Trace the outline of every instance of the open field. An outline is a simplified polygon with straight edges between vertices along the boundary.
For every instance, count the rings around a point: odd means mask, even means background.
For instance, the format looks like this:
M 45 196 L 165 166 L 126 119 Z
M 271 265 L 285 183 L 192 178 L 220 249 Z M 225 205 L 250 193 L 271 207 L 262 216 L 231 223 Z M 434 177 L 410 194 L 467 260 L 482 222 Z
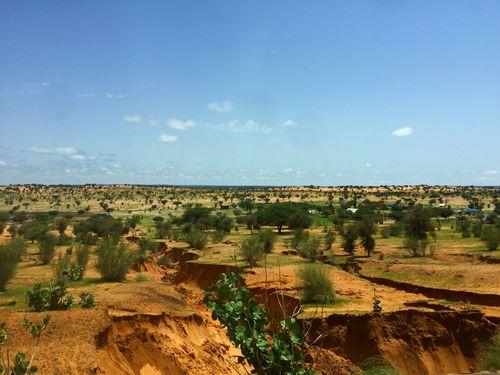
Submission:
M 362 362 L 373 357 L 382 357 L 402 374 L 464 373 L 486 369 L 481 361 L 484 346 L 494 337 L 500 317 L 499 189 L 427 186 L 347 187 L 242 187 L 238 188 L 143 186 L 58 186 L 26 185 L 0 187 L 0 245 L 4 256 L 17 240 L 23 250 L 0 294 L 0 321 L 8 324 L 9 341 L 6 346 L 13 351 L 37 352 L 34 361 L 42 373 L 165 374 L 243 373 L 251 369 L 250 363 L 238 361 L 242 351 L 233 347 L 224 329 L 202 301 L 205 288 L 213 284 L 222 273 L 236 272 L 246 284 L 252 296 L 262 303 L 273 321 L 291 315 L 300 322 L 307 345 L 306 367 L 325 373 L 350 374 Z M 75 300 L 70 308 L 36 312 L 26 296 L 36 283 L 60 287 Z M 132 257 L 120 280 L 105 277 L 102 264 L 107 245 L 116 247 L 120 242 Z M 47 312 L 52 317 L 36 348 L 20 324 L 24 317 L 38 322 Z M 332 292 L 326 296 L 307 284 L 300 272 L 312 266 L 321 271 Z M 89 254 L 81 277 L 73 277 L 78 255 L 84 249 Z M 95 305 L 88 309 L 77 303 L 82 292 L 93 294 Z M 1 272 L 9 268 L 0 260 Z

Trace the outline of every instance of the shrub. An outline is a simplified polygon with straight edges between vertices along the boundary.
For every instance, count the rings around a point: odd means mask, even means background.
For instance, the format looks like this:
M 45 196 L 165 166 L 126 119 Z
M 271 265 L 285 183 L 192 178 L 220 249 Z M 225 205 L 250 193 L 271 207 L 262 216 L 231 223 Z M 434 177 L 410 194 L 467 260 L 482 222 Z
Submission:
M 0 291 L 4 291 L 7 283 L 14 275 L 16 270 L 17 265 L 21 259 L 26 247 L 24 241 L 15 238 L 4 244 L 0 246 Z
M 301 284 L 303 301 L 324 304 L 332 303 L 335 299 L 333 283 L 331 279 L 329 271 L 326 266 L 319 264 L 307 264 L 298 269 L 298 276 Z
M 97 249 L 98 260 L 96 264 L 96 268 L 104 280 L 109 281 L 123 281 L 128 271 L 134 263 L 136 259 L 136 254 L 131 250 L 123 242 L 119 242 L 115 240 L 108 239 L 103 241 L 98 244 Z
M 208 239 L 206 233 L 199 230 L 192 228 L 185 236 L 185 241 L 192 247 L 199 250 L 203 249 L 206 245 L 208 241 Z
M 380 235 L 384 238 L 389 238 L 390 236 L 390 227 L 388 226 L 384 226 L 380 228 Z
M 82 308 L 87 309 L 91 308 L 95 306 L 95 302 L 94 295 L 91 293 L 87 293 L 89 292 L 82 291 L 79 295 L 80 300 L 79 302 L 79 306 Z
M 275 374 L 311 375 L 315 373 L 305 368 L 303 364 L 304 360 L 304 347 L 299 324 L 291 317 L 282 320 L 275 330 L 271 330 L 268 316 L 265 310 L 252 298 L 248 289 L 241 282 L 239 276 L 233 273 L 223 274 L 215 285 L 207 289 L 203 301 L 211 311 L 213 319 L 218 319 L 227 330 L 227 334 L 233 344 L 241 350 L 242 354 L 258 375 Z
M 354 375 L 400 375 L 400 372 L 396 370 L 393 366 L 384 359 L 379 357 L 372 357 L 367 359 L 360 364 L 359 364 L 358 368 L 352 369 L 351 373 Z
M 332 247 L 335 241 L 335 234 L 333 230 L 329 228 L 329 229 L 326 230 L 325 235 L 324 241 L 326 250 L 330 250 Z
M 136 281 L 138 282 L 142 282 L 149 281 L 150 279 L 149 275 L 145 273 L 138 273 L 136 277 Z
M 73 303 L 73 296 L 66 296 L 67 292 L 65 287 L 61 286 L 54 286 L 50 283 L 48 287 L 43 287 L 40 283 L 36 283 L 31 291 L 26 291 L 26 297 L 27 305 L 36 312 L 51 310 L 65 310 L 70 308 Z
M 216 231 L 212 233 L 212 242 L 214 243 L 218 243 L 222 242 L 223 238 L 224 238 L 225 234 L 223 231 L 217 230 Z
M 352 255 L 354 254 L 355 247 L 355 243 L 358 237 L 358 229 L 356 224 L 351 224 L 349 225 L 344 227 L 344 230 L 342 236 L 343 237 L 342 248 L 347 252 Z
M 53 258 L 55 254 L 55 246 L 57 241 L 56 238 L 50 235 L 46 235 L 41 239 L 39 241 L 39 253 L 40 261 L 45 265 L 50 263 Z
M 427 251 L 426 251 L 429 243 L 429 239 L 420 239 L 412 237 L 406 237 L 404 242 L 404 246 L 413 258 L 414 257 L 422 257 L 427 255 Z
M 84 277 L 87 267 L 89 259 L 89 247 L 85 245 L 76 249 L 76 265 L 79 267 L 80 271 L 79 277 L 75 280 L 80 280 Z
M 308 240 L 310 235 L 308 231 L 305 231 L 301 229 L 298 229 L 293 232 L 293 238 L 292 238 L 290 243 L 292 247 L 292 248 L 297 249 L 302 242 Z
M 496 332 L 498 333 L 492 338 L 492 340 L 484 345 L 479 356 L 479 364 L 482 369 L 487 370 L 500 370 L 500 332 Z
M 164 267 L 170 267 L 171 265 L 171 264 L 167 256 L 165 255 L 162 256 L 162 257 L 158 259 L 157 264 Z
M 299 243 L 297 249 L 300 255 L 310 260 L 310 261 L 314 261 L 317 260 L 320 254 L 320 250 L 319 250 L 321 242 L 319 238 L 313 237 L 312 237 Z
M 53 275 L 57 285 L 64 287 L 69 279 L 72 279 L 73 275 L 70 276 L 71 255 L 67 253 L 59 254 L 56 260 L 52 264 L 52 269 Z
M 258 232 L 257 236 L 262 246 L 263 251 L 266 253 L 270 253 L 272 250 L 274 246 L 274 244 L 276 240 L 276 236 L 272 230 L 270 229 L 265 229 Z
M 255 267 L 260 259 L 262 259 L 264 253 L 263 249 L 262 244 L 257 236 L 251 236 L 246 239 L 241 243 L 240 250 L 240 254 L 243 259 L 247 262 L 250 268 Z
M 497 226 L 487 225 L 489 226 L 484 226 L 482 233 L 481 239 L 486 245 L 488 249 L 488 250 L 492 251 L 497 249 L 498 248 L 498 244 L 500 241 L 500 230 Z

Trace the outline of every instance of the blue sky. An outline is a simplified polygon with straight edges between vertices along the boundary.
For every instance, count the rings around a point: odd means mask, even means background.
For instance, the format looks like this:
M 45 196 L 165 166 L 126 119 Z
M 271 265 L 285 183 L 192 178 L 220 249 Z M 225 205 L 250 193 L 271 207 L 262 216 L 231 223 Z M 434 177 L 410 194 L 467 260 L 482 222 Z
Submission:
M 4 0 L 0 2 L 0 183 L 113 183 L 275 185 L 409 184 L 414 183 L 500 185 L 500 1 L 407 1 L 403 0 L 315 1 L 44 1 Z

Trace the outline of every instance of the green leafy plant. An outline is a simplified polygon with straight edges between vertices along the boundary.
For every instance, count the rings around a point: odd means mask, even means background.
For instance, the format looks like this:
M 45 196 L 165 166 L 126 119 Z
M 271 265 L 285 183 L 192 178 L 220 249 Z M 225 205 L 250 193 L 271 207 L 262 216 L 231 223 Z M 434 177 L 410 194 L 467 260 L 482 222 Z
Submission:
M 49 284 L 49 287 L 43 287 L 41 283 L 36 283 L 31 290 L 26 292 L 26 297 L 27 305 L 36 312 L 51 310 L 67 310 L 73 305 L 73 296 L 66 296 L 67 292 L 65 287 L 58 285 Z
M 211 287 L 206 290 L 204 302 L 212 313 L 212 318 L 220 321 L 223 326 L 227 328 L 227 334 L 233 344 L 240 349 L 244 357 L 253 368 L 257 374 L 281 374 L 298 375 L 315 374 L 312 370 L 305 368 L 304 363 L 304 347 L 300 327 L 293 317 L 288 317 L 280 322 L 279 326 L 274 331 L 269 328 L 270 324 L 267 313 L 259 303 L 251 297 L 249 290 L 235 273 L 222 274 L 219 280 Z
M 45 265 L 50 263 L 53 258 L 55 254 L 55 249 L 56 243 L 57 241 L 55 237 L 50 235 L 45 235 L 44 237 L 39 240 L 39 253 L 40 261 Z
M 82 308 L 86 309 L 93 308 L 95 305 L 95 299 L 93 294 L 88 292 L 82 291 L 79 295 L 80 300 L 78 304 Z
M 34 323 L 25 319 L 23 320 L 22 324 L 36 341 L 35 348 L 31 357 L 29 360 L 24 352 L 17 352 L 14 357 L 12 364 L 10 359 L 9 350 L 4 357 L 1 350 L 1 346 L 5 345 L 7 341 L 7 327 L 5 323 L 0 323 L 0 370 L 0 374 L 11 375 L 24 375 L 37 373 L 38 369 L 33 363 L 42 332 L 46 329 L 50 321 L 50 315 L 44 316 L 41 324 Z

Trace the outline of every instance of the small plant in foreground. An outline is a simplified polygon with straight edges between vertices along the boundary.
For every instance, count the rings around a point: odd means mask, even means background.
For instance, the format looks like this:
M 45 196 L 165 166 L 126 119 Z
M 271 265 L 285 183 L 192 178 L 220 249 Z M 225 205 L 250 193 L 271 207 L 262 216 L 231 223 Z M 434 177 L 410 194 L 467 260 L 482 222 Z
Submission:
M 263 375 L 268 374 L 288 374 L 301 375 L 314 374 L 313 370 L 304 368 L 304 346 L 299 325 L 294 318 L 289 317 L 281 321 L 276 331 L 269 329 L 270 322 L 267 314 L 263 307 L 251 297 L 249 290 L 243 284 L 239 276 L 233 273 L 222 274 L 219 280 L 211 287 L 207 289 L 203 301 L 212 312 L 212 318 L 220 321 L 223 326 L 227 328 L 227 334 L 233 345 L 239 348 L 247 361 L 255 369 L 255 373 Z
M 8 349 L 5 357 L 1 350 L 1 346 L 5 345 L 7 341 L 7 327 L 5 323 L 0 323 L 0 374 L 11 375 L 26 375 L 35 373 L 39 370 L 33 363 L 42 332 L 46 329 L 50 321 L 50 315 L 46 315 L 40 325 L 24 319 L 22 324 L 36 341 L 35 348 L 29 361 L 24 352 L 17 352 L 11 364 L 10 355 Z
M 302 290 L 302 298 L 304 302 L 308 302 L 324 304 L 328 304 L 333 302 L 335 298 L 334 287 L 327 266 L 320 264 L 307 264 L 298 269 L 298 278 L 299 278 Z
M 66 296 L 67 292 L 65 287 L 57 285 L 55 286 L 51 284 L 47 287 L 43 287 L 40 283 L 36 283 L 31 291 L 27 291 L 26 294 L 27 305 L 33 310 L 38 312 L 50 310 L 67 310 L 73 305 L 73 296 Z
M 93 308 L 95 305 L 95 301 L 94 296 L 93 294 L 88 292 L 82 291 L 79 295 L 80 300 L 78 305 L 82 308 L 87 309 Z

